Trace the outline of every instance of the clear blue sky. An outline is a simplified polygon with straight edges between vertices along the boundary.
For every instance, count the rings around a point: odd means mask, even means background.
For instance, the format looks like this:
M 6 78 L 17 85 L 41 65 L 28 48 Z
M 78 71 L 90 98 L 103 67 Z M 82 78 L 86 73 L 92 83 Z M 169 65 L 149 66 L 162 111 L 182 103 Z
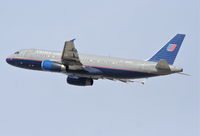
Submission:
M 134 136 L 198 136 L 198 131 L 199 89 L 199 51 L 198 44 L 200 25 L 197 20 L 200 18 L 198 0 L 120 0 L 103 0 L 99 1 L 89 0 L 58 0 L 54 1 L 50 0 L 35 0 L 31 1 L 23 0 L 0 0 L 0 53 L 1 60 L 0 67 L 1 82 L 0 99 L 0 135 L 3 136 L 53 136 L 57 135 L 62 136 Z M 191 77 L 183 76 L 177 74 L 163 77 L 159 77 L 148 79 L 145 85 L 135 84 L 127 84 L 103 80 L 96 81 L 93 87 L 77 87 L 66 84 L 66 75 L 44 72 L 33 71 L 21 69 L 8 65 L 5 61 L 7 56 L 20 49 L 33 48 L 55 50 L 61 51 L 65 40 L 77 38 L 75 42 L 78 50 L 82 53 L 126 58 L 145 59 L 150 57 L 177 33 L 184 33 L 186 36 L 181 49 L 175 62 L 176 65 L 184 68 L 184 72 L 191 74 Z

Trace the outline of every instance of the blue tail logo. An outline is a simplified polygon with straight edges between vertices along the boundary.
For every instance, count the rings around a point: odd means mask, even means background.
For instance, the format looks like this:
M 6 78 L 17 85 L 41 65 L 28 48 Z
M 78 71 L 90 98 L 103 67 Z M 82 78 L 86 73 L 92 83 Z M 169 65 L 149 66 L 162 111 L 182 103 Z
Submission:
M 149 61 L 158 62 L 161 60 L 166 60 L 168 64 L 172 65 L 173 64 L 176 57 L 183 41 L 185 36 L 184 34 L 178 34 L 173 38 L 162 48 L 151 58 L 150 57 Z

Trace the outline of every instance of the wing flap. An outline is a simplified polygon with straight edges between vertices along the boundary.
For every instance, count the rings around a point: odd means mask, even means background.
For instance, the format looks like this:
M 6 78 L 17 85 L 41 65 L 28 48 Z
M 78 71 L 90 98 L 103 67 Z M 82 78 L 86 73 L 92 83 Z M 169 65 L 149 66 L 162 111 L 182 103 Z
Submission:
M 114 81 L 119 81 L 125 83 L 135 83 L 133 82 L 137 83 L 140 83 L 144 85 L 145 81 L 132 80 L 128 79 L 124 79 L 112 78 L 104 78 L 106 79 Z

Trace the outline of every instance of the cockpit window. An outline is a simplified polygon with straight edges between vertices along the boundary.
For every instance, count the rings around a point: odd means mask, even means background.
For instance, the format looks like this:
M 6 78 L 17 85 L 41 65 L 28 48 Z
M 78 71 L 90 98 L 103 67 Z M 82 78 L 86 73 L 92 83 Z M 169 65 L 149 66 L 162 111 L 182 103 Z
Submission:
M 19 54 L 19 51 L 18 51 L 13 54 Z

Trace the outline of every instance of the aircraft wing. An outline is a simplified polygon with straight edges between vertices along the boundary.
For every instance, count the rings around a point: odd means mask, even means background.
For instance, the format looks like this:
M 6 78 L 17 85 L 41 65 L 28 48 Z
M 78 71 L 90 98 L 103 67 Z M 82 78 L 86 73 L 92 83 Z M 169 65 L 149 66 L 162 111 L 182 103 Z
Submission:
M 122 79 L 118 78 L 120 79 L 116 78 L 106 78 L 106 79 L 114 81 L 119 81 L 125 83 L 134 83 L 132 82 L 140 83 L 144 85 L 145 82 L 143 81 L 134 80 L 126 79 Z
M 75 48 L 74 41 L 76 39 L 74 39 L 70 41 L 66 41 L 64 45 L 64 48 L 62 54 L 61 60 L 63 64 L 69 66 L 69 65 L 75 68 L 76 69 L 82 69 L 82 63 L 80 61 L 77 49 Z
M 101 75 L 102 73 L 101 71 L 95 68 L 83 66 L 79 58 L 78 52 L 76 48 L 75 49 L 74 40 L 76 39 L 74 39 L 70 41 L 66 41 L 64 45 L 64 48 L 62 54 L 61 60 L 63 64 L 71 68 L 69 69 L 72 70 L 81 70 L 82 72 L 83 73 L 93 76 Z

